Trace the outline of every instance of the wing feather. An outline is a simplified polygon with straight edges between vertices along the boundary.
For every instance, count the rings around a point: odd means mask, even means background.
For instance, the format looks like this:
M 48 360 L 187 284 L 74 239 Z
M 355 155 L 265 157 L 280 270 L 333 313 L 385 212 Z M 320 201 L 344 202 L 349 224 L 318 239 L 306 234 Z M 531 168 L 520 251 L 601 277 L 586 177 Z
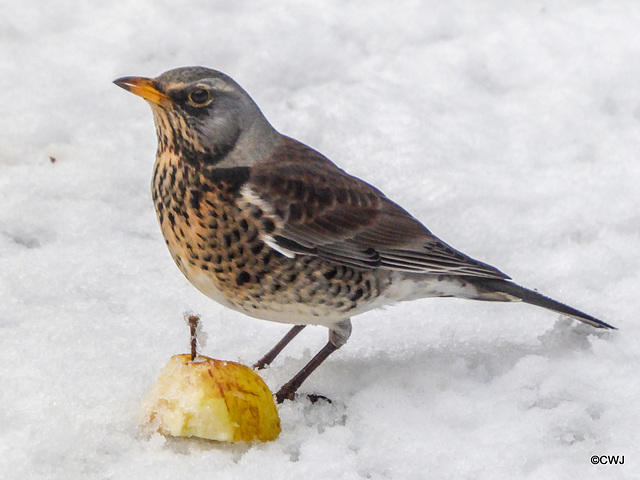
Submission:
M 436 274 L 459 275 L 504 279 L 510 278 L 493 267 L 473 259 L 442 242 L 409 213 L 386 197 L 381 191 L 359 179 L 345 173 L 318 152 L 294 140 L 284 137 L 282 145 L 269 159 L 258 162 L 253 168 L 248 184 L 244 201 L 250 202 L 258 198 L 261 205 L 267 205 L 276 219 L 277 229 L 269 239 L 285 250 L 296 254 L 317 256 L 341 264 L 364 269 L 376 268 Z

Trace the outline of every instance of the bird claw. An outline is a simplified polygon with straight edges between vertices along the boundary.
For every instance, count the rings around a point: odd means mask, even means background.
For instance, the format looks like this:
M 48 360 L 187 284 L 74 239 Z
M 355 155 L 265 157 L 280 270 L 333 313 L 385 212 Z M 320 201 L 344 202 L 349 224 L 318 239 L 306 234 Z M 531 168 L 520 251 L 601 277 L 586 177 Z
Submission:
M 294 391 L 289 391 L 284 388 L 282 388 L 274 395 L 278 404 L 282 404 L 286 400 L 294 401 L 299 395 Z M 315 404 L 321 401 L 331 405 L 333 402 L 330 398 L 323 395 L 317 394 L 305 394 L 304 396 L 311 402 L 309 403 Z
M 295 391 L 291 391 L 288 389 L 284 387 L 282 388 L 274 395 L 275 397 L 277 405 L 278 404 L 282 404 L 285 400 L 289 400 L 292 401 L 295 399 L 296 395 Z
M 317 394 L 307 394 L 306 396 L 309 401 L 313 404 L 315 404 L 320 401 L 326 402 L 328 404 L 332 404 L 333 402 L 330 398 L 323 395 Z

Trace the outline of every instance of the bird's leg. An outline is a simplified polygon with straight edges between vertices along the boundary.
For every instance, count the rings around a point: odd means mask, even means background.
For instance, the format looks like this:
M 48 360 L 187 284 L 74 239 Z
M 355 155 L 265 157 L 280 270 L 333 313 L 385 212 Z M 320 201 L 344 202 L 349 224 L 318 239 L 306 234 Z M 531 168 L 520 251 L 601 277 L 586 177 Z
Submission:
M 329 332 L 329 341 L 316 355 L 312 360 L 295 375 L 292 379 L 282 386 L 275 395 L 277 403 L 281 403 L 285 400 L 293 400 L 297 391 L 300 386 L 317 367 L 332 353 L 345 344 L 351 333 L 351 324 L 350 320 L 345 320 L 333 326 Z
M 306 325 L 297 325 L 292 327 L 286 335 L 270 350 L 260 359 L 253 365 L 253 369 L 262 369 L 271 364 L 272 362 L 283 349 L 304 329 Z

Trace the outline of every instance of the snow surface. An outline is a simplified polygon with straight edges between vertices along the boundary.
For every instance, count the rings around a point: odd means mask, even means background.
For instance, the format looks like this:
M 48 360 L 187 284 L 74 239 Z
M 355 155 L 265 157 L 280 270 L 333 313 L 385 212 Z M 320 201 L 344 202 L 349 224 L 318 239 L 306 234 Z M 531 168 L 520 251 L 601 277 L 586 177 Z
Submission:
M 0 479 L 258 479 L 485 479 L 636 478 L 640 459 L 640 207 L 640 3 L 636 1 L 380 1 L 266 2 L 119 0 L 88 2 L 30 0 L 0 4 Z M 604 333 L 531 306 L 438 299 L 407 303 L 357 317 L 350 342 L 313 375 L 302 391 L 327 394 L 335 403 L 310 405 L 305 399 L 279 407 L 284 431 L 276 442 L 256 445 L 230 445 L 142 436 L 137 426 L 139 402 L 171 355 L 189 350 L 184 310 L 200 313 L 210 340 L 203 354 L 250 364 L 278 340 L 288 327 L 247 318 L 218 306 L 191 287 L 171 261 L 157 226 L 149 189 L 156 140 L 148 105 L 110 83 L 125 74 L 150 76 L 183 65 L 205 65 L 229 73 L 251 93 L 276 128 L 320 150 L 348 171 L 373 183 L 419 218 L 437 235 L 468 254 L 498 267 L 522 283 L 619 326 L 619 331 Z M 263 375 L 273 390 L 292 376 L 326 340 L 326 330 L 309 327 Z M 591 465 L 591 455 L 624 455 L 625 465 Z

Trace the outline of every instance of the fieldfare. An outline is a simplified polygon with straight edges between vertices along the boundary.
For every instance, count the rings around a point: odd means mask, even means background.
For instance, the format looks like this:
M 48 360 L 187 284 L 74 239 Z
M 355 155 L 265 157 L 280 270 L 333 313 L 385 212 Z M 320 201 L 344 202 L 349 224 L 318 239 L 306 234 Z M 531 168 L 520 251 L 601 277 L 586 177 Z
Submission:
M 329 341 L 311 361 L 276 393 L 277 402 L 293 398 L 299 386 L 332 352 L 344 345 L 351 333 L 350 317 L 395 302 L 431 297 L 455 297 L 493 301 L 521 301 L 567 315 L 600 329 L 613 327 L 589 315 L 511 282 L 510 277 L 497 269 L 461 253 L 434 236 L 425 226 L 376 188 L 345 172 L 314 149 L 275 131 L 247 92 L 226 74 L 202 67 L 176 68 L 155 78 L 127 77 L 114 81 L 117 85 L 147 100 L 153 110 L 158 142 L 157 155 L 153 173 L 152 194 L 160 226 L 170 252 L 179 269 L 198 290 L 223 305 L 253 317 L 294 325 L 287 335 L 255 365 L 259 368 L 266 366 L 309 323 L 329 328 Z

